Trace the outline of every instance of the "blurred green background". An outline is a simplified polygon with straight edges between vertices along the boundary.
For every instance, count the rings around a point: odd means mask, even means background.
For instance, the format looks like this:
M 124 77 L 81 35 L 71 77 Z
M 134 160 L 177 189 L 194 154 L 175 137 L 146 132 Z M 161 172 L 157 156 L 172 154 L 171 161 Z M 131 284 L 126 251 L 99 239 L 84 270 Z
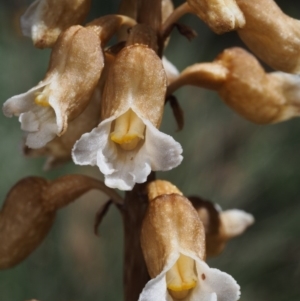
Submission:
M 185 159 L 179 168 L 166 173 L 159 173 L 159 177 L 170 180 L 187 195 L 199 195 L 220 204 L 223 209 L 240 208 L 253 214 L 256 219 L 256 224 L 242 236 L 229 243 L 222 255 L 209 261 L 209 265 L 230 273 L 242 287 L 242 301 L 300 301 L 300 118 L 280 124 L 267 126 L 254 125 L 238 116 L 223 104 L 216 93 L 187 86 L 176 94 L 185 113 L 185 129 L 178 133 L 170 108 L 166 107 L 162 130 L 170 134 L 183 145 Z M 59 212 L 55 225 L 42 245 L 26 261 L 11 269 L 0 272 L 0 301 L 22 301 L 34 298 L 43 301 L 98 301 L 122 300 L 122 248 L 123 244 L 121 219 L 116 209 L 111 208 L 100 229 L 100 238 L 93 234 L 94 215 L 106 198 L 99 193 L 90 192 L 67 208 Z M 43 78 L 48 62 L 49 50 L 35 50 L 29 39 L 22 37 L 18 28 L 18 18 L 30 1 L 16 0 L 6 1 L 0 0 L 0 98 L 2 103 L 11 96 L 25 92 Z M 0 205 L 12 185 L 22 178 L 31 175 L 38 175 L 51 179 L 69 173 L 80 172 L 102 178 L 96 167 L 77 167 L 70 163 L 59 169 L 47 173 L 42 170 L 44 159 L 25 158 L 22 154 L 22 135 L 17 118 L 8 119 L 0 114 L 1 157 L 0 168 Z M 198 31 L 198 37 L 190 43 L 175 31 L 165 55 L 181 70 L 194 62 L 210 61 L 225 48 L 238 45 L 244 47 L 235 32 L 216 36 L 195 16 L 186 16 L 181 20 Z M 118 11 L 118 0 L 93 1 L 90 18 Z M 276 1 L 284 11 L 291 16 L 300 19 L 300 11 L 296 9 L 296 1 L 290 0 Z

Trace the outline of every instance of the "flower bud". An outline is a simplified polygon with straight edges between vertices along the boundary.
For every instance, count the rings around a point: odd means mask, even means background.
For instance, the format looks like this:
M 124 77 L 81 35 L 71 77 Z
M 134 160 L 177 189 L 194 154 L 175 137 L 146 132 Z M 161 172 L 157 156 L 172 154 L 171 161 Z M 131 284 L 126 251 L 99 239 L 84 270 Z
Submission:
M 83 22 L 89 11 L 91 0 L 35 0 L 29 7 L 21 18 L 21 28 L 24 36 L 30 37 L 37 48 L 42 48 L 53 47 L 59 35 L 69 27 L 73 25 L 81 24 Z
M 243 14 L 236 2 L 236 0 L 186 0 L 190 6 L 195 12 L 199 18 L 203 20 L 214 32 L 219 34 L 236 29 L 241 28 L 245 25 L 245 19 Z
M 205 258 L 205 237 L 204 228 L 195 210 L 187 198 L 177 193 L 178 189 L 169 182 L 157 180 L 149 184 L 147 188 L 150 202 L 142 225 L 141 234 L 141 244 L 148 271 L 152 279 L 146 285 L 140 296 L 139 301 L 170 300 L 212 300 L 212 298 L 229 301 L 237 300 L 239 296 L 239 287 L 233 278 L 227 274 L 216 269 L 212 269 L 203 261 Z
M 248 0 L 237 0 L 237 2 L 246 19 L 246 23 L 244 27 L 238 31 L 239 36 L 250 49 L 261 59 L 274 69 L 290 73 L 300 73 L 300 59 L 299 55 L 300 49 L 300 21 L 285 15 L 273 0 L 262 0 L 253 2 Z
M 28 133 L 26 140 L 26 145 L 31 148 L 40 148 L 57 136 L 63 135 L 67 131 L 68 122 L 77 117 L 86 107 L 99 80 L 103 66 L 103 56 L 98 37 L 96 33 L 90 28 L 84 28 L 80 26 L 73 26 L 61 34 L 52 52 L 49 69 L 44 79 L 36 86 L 25 93 L 13 97 L 7 100 L 3 107 L 4 114 L 9 117 L 13 115 L 19 116 L 19 120 L 21 123 L 21 128 Z
M 117 203 L 121 203 L 122 199 L 116 192 L 108 188 L 101 182 L 95 179 L 82 175 L 69 175 L 57 179 L 51 182 L 39 177 L 30 177 L 23 179 L 13 186 L 7 196 L 0 212 L 0 269 L 5 269 L 14 266 L 23 260 L 33 252 L 43 240 L 48 233 L 54 221 L 56 211 L 72 202 L 86 192 L 92 189 L 97 189 L 106 193 Z
M 43 206 L 43 200 L 41 196 L 48 184 L 46 180 L 36 177 L 30 177 L 22 180 L 15 185 L 10 191 L 0 212 L 0 269 L 8 268 L 17 264 L 27 257 L 42 241 L 49 231 L 54 221 L 55 216 L 55 212 L 47 212 Z
M 266 73 L 255 57 L 244 50 L 239 48 L 226 49 L 222 54 L 217 57 L 217 62 L 227 68 L 228 74 L 224 83 L 217 91 L 226 104 L 248 120 L 260 124 L 266 124 L 280 122 L 300 115 L 299 101 L 300 89 L 300 80 L 298 76 L 279 72 L 273 73 Z
M 225 103 L 245 118 L 255 123 L 262 124 L 269 124 L 283 121 L 300 115 L 300 78 L 296 75 L 279 72 L 266 73 L 256 58 L 246 51 L 240 48 L 231 48 L 224 51 L 211 63 L 206 63 L 196 64 L 185 69 L 168 87 L 168 95 L 172 94 L 176 89 L 188 84 L 206 88 L 216 90 Z

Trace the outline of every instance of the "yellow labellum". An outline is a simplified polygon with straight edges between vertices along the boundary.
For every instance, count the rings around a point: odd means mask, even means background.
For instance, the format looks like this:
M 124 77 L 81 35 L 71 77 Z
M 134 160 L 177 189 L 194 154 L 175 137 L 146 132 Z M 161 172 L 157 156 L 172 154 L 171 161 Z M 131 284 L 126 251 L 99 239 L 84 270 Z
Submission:
M 167 287 L 171 296 L 177 299 L 182 299 L 186 297 L 192 288 L 196 286 L 197 281 L 197 277 L 195 269 L 195 263 L 193 259 L 182 254 L 181 254 L 176 262 L 170 270 L 166 273 L 166 277 Z
M 39 92 L 35 94 L 37 95 L 34 100 L 35 104 L 46 107 L 50 106 L 49 102 L 48 101 L 48 97 L 45 93 L 41 92 L 43 93 L 39 93 Z
M 122 149 L 127 150 L 133 150 L 137 145 L 140 139 L 144 139 L 145 126 L 141 119 L 130 109 L 115 120 L 114 130 L 110 135 L 111 140 L 120 145 Z

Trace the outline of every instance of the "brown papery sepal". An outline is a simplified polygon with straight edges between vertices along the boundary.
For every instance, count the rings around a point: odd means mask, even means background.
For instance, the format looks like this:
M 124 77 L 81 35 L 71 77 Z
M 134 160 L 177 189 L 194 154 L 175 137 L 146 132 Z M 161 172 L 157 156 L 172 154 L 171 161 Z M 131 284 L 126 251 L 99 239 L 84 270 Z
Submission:
M 176 186 L 169 182 L 164 180 L 157 180 L 150 182 L 147 186 L 147 192 L 149 201 L 151 201 L 155 199 L 157 197 L 161 195 L 168 194 L 175 194 L 182 195 L 182 193 Z
M 141 233 L 141 245 L 149 273 L 152 278 L 156 277 L 162 270 L 171 254 L 181 251 L 187 251 L 196 254 L 199 258 L 203 260 L 205 256 L 205 237 L 204 228 L 199 218 L 197 213 L 188 199 L 178 194 L 164 194 L 157 197 L 150 202 L 143 223 Z
M 52 52 L 49 68 L 44 81 L 51 81 L 49 94 L 58 101 L 62 117 L 63 129 L 58 135 L 60 136 L 66 131 L 68 122 L 72 120 L 76 117 L 86 108 L 99 80 L 104 64 L 104 59 L 97 34 L 90 28 L 84 28 L 80 26 L 73 26 L 61 34 Z M 55 81 L 57 84 L 52 83 Z
M 161 121 L 164 107 L 166 88 L 166 75 L 161 60 L 152 49 L 144 45 L 135 44 L 122 49 L 116 57 L 114 63 L 108 72 L 107 79 L 104 88 L 101 110 L 102 120 L 114 116 L 118 116 L 130 109 L 134 110 L 139 117 L 149 120 L 154 126 L 158 127 Z

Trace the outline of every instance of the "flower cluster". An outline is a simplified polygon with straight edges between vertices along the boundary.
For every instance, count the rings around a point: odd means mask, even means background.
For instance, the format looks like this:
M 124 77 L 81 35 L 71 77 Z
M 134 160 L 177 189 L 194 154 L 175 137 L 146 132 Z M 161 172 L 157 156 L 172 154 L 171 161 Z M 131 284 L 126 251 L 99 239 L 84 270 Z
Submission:
M 252 215 L 238 209 L 223 211 L 212 203 L 196 197 L 185 198 L 180 190 L 167 181 L 150 181 L 151 172 L 172 170 L 182 162 L 182 147 L 173 137 L 159 131 L 165 105 L 170 102 L 180 129 L 183 124 L 182 111 L 173 93 L 184 85 L 191 85 L 216 91 L 225 104 L 249 121 L 261 124 L 277 123 L 300 115 L 300 81 L 299 77 L 300 23 L 284 14 L 273 0 L 263 0 L 253 3 L 246 0 L 188 0 L 174 10 L 172 0 L 138 1 L 123 1 L 119 13 L 100 17 L 88 23 L 84 22 L 90 8 L 90 0 L 36 0 L 21 18 L 22 33 L 32 39 L 34 46 L 38 48 L 52 48 L 48 70 L 42 80 L 27 92 L 10 98 L 2 105 L 5 116 L 18 116 L 25 135 L 24 153 L 30 156 L 47 156 L 46 168 L 51 168 L 73 158 L 74 164 L 97 166 L 104 176 L 104 183 L 78 176 L 58 179 L 54 184 L 39 178 L 28 178 L 18 183 L 11 191 L 0 214 L 1 241 L 7 241 L 0 248 L 0 268 L 10 267 L 27 257 L 39 244 L 52 226 L 56 210 L 71 202 L 84 192 L 94 188 L 104 190 L 119 205 L 124 205 L 135 189 L 147 200 L 145 215 L 141 217 L 141 237 L 135 237 L 141 246 L 146 266 L 151 279 L 140 294 L 139 301 L 195 300 L 204 301 L 234 301 L 239 299 L 241 289 L 230 275 L 208 266 L 205 261 L 207 256 L 215 256 L 220 254 L 230 239 L 243 233 L 254 221 Z M 199 17 L 214 32 L 220 34 L 235 30 L 253 54 L 241 48 L 226 49 L 211 62 L 202 62 L 189 66 L 180 73 L 163 55 L 172 30 L 176 26 L 178 19 L 186 13 L 191 13 Z M 181 27 L 181 33 L 189 38 L 195 35 L 188 27 Z M 25 205 L 15 201 L 23 192 L 29 199 Z M 111 188 L 128 191 L 123 201 Z M 266 72 L 255 55 L 276 71 Z M 32 211 L 27 221 L 22 217 Z M 114 45 L 111 41 L 114 37 L 118 40 Z

